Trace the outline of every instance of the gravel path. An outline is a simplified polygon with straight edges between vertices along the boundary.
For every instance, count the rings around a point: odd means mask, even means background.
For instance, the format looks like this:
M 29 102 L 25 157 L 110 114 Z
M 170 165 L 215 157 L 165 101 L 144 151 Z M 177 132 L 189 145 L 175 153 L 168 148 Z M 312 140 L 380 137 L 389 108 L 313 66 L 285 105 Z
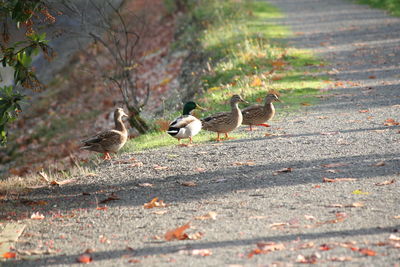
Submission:
M 292 46 L 312 49 L 331 62 L 329 74 L 336 82 L 337 87 L 325 94 L 319 105 L 308 107 L 301 112 L 272 121 L 272 128 L 255 131 L 246 138 L 220 143 L 210 143 L 188 148 L 173 147 L 122 156 L 121 160 L 126 162 L 102 163 L 96 176 L 83 177 L 76 183 L 59 188 L 40 190 L 30 195 L 28 199 L 47 199 L 48 205 L 34 207 L 46 215 L 45 220 L 27 220 L 28 227 L 16 247 L 21 250 L 50 247 L 61 250 L 56 254 L 39 256 L 39 260 L 6 262 L 6 266 L 57 266 L 74 264 L 77 257 L 88 248 L 92 249 L 93 266 L 127 266 L 130 262 L 140 266 L 255 266 L 259 265 L 284 266 L 297 265 L 296 261 L 315 261 L 322 266 L 392 266 L 400 261 L 399 241 L 392 240 L 400 237 L 400 195 L 399 184 L 400 162 L 400 126 L 384 126 L 385 121 L 389 118 L 399 121 L 400 101 L 398 84 L 400 53 L 400 19 L 387 16 L 384 12 L 338 0 L 275 0 L 270 2 L 280 7 L 288 17 L 278 22 L 292 27 L 297 36 L 289 40 Z M 188 233 L 204 232 L 202 239 L 164 242 L 166 231 L 190 222 Z M 154 197 L 164 200 L 169 206 L 165 208 L 144 209 L 143 205 Z M 96 209 L 96 202 L 106 198 L 113 192 L 121 199 L 98 205 L 108 206 L 108 210 Z M 249 254 L 260 242 L 264 243 L 265 253 L 248 258 Z M 216 220 L 199 220 L 194 218 L 211 212 L 217 213 Z M 322 182 L 323 178 L 353 178 L 356 180 L 327 183 Z M 189 255 L 199 253 L 198 249 L 208 249 L 212 256 Z M 32 213 L 32 207 L 22 206 L 27 215 Z M 379 186 L 375 184 L 393 180 L 395 183 Z M 183 186 L 181 182 L 194 182 L 196 186 Z M 285 168 L 292 168 L 291 172 L 276 172 Z M 266 131 L 275 135 L 265 137 Z

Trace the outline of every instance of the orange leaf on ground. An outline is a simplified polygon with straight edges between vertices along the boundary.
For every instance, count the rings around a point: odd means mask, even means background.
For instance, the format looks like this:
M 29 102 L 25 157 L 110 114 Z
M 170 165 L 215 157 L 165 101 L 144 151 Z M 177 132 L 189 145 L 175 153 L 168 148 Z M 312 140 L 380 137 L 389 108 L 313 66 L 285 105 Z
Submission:
M 393 180 L 389 180 L 379 183 L 375 183 L 376 186 L 380 186 L 387 185 L 395 183 L 395 179 L 391 179 Z
M 167 241 L 170 241 L 175 239 L 179 240 L 183 240 L 188 239 L 188 235 L 185 233 L 183 232 L 187 229 L 191 227 L 190 226 L 188 222 L 187 224 L 186 224 L 182 226 L 169 231 L 164 236 Z
M 391 118 L 390 118 L 386 120 L 385 121 L 384 125 L 387 126 L 393 126 L 400 125 L 400 122 L 398 122 Z
M 166 204 L 162 201 L 164 200 L 159 200 L 159 202 L 157 197 L 153 198 L 149 203 L 145 203 L 144 206 L 144 208 L 148 209 L 156 207 L 166 207 Z
M 368 256 L 376 256 L 377 253 L 374 251 L 370 249 L 364 248 L 360 248 L 358 251 L 362 254 Z
M 257 77 L 254 77 L 250 85 L 253 87 L 258 87 L 262 85 L 262 81 L 259 77 L 255 76 Z
M 87 263 L 85 264 L 92 262 L 92 260 L 93 260 L 91 255 L 89 254 L 83 254 L 79 256 L 76 260 L 77 262 L 82 263 Z
M 14 258 L 16 257 L 16 253 L 12 252 L 5 252 L 2 256 L 2 257 L 7 259 Z
M 328 244 L 323 244 L 321 245 L 320 245 L 318 249 L 322 251 L 326 251 L 331 249 L 332 248 L 327 245 Z
M 275 61 L 274 61 L 270 64 L 275 68 L 280 68 L 286 65 L 286 62 L 282 60 L 277 60 Z

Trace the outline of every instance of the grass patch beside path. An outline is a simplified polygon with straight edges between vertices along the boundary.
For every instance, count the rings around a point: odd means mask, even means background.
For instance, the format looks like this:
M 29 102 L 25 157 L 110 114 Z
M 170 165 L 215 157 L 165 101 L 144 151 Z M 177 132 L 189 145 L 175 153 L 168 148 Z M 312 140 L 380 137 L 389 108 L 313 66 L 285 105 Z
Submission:
M 193 23 L 185 23 L 181 25 L 185 27 L 180 46 L 189 46 L 195 36 L 197 37 L 196 41 L 208 59 L 208 72 L 201 77 L 203 94 L 195 97 L 194 101 L 205 107 L 209 111 L 195 114 L 202 117 L 218 112 L 230 110 L 229 101 L 231 94 L 240 94 L 251 103 L 262 103 L 267 91 L 272 90 L 280 91 L 284 104 L 277 103 L 277 117 L 294 111 L 303 105 L 310 105 L 317 101 L 314 95 L 320 94 L 319 89 L 325 85 L 326 77 L 322 77 L 316 74 L 316 70 L 325 64 L 309 51 L 290 48 L 278 40 L 292 35 L 288 28 L 275 24 L 272 20 L 284 16 L 277 8 L 263 1 L 211 0 L 204 0 L 199 4 L 193 6 L 188 16 Z M 154 132 L 129 141 L 122 152 L 135 151 L 162 146 L 178 144 L 176 140 L 164 132 Z M 201 131 L 203 132 L 194 138 L 195 143 L 208 141 L 217 134 Z M 168 115 L 159 122 L 161 130 L 165 130 L 168 122 L 180 114 L 179 110 Z
M 400 16 L 400 1 L 398 0 L 358 0 L 357 2 L 362 4 L 366 4 L 371 6 L 377 8 L 388 10 L 391 14 L 398 16 Z

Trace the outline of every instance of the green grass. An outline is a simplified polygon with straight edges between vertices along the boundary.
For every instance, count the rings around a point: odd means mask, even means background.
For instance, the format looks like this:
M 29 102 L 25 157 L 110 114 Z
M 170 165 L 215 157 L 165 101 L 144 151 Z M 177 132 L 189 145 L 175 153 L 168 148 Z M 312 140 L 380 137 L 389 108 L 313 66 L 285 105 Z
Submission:
M 316 71 L 323 66 L 324 62 L 313 55 L 310 51 L 289 48 L 280 39 L 293 35 L 288 28 L 275 24 L 272 20 L 284 16 L 279 10 L 263 1 L 211 0 L 204 0 L 192 8 L 188 17 L 192 23 L 187 20 L 183 22 L 185 29 L 181 36 L 183 40 L 177 47 L 191 46 L 194 42 L 208 59 L 208 65 L 211 69 L 201 77 L 203 94 L 195 96 L 194 100 L 209 110 L 198 115 L 202 117 L 218 112 L 230 110 L 229 103 L 230 96 L 234 94 L 240 94 L 252 104 L 262 101 L 269 90 L 279 91 L 284 104 L 276 103 L 277 115 L 297 111 L 301 106 L 314 104 L 317 100 L 314 96 L 322 93 L 318 90 L 323 87 L 326 77 L 316 75 Z M 129 142 L 123 151 L 138 151 L 146 149 L 177 144 L 177 140 L 164 133 L 154 132 L 139 137 Z M 203 132 L 195 137 L 195 142 L 206 142 L 215 137 L 216 133 Z M 172 112 L 163 119 L 168 121 L 179 115 L 180 112 Z
M 373 7 L 379 8 L 387 10 L 392 14 L 398 16 L 400 16 L 400 1 L 398 0 L 359 0 L 356 2 L 363 4 L 367 4 Z

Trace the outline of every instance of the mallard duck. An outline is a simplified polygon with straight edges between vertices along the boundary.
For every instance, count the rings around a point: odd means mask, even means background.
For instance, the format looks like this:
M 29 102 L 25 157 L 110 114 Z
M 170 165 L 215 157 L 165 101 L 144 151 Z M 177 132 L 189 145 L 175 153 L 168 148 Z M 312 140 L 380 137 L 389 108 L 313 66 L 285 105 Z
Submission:
M 122 116 L 128 116 L 123 110 L 122 108 L 117 108 L 114 113 L 115 129 L 103 131 L 99 133 L 92 137 L 82 141 L 83 145 L 81 148 L 82 149 L 103 153 L 105 160 L 111 160 L 110 152 L 115 153 L 123 147 L 127 140 L 128 134 L 127 130 L 122 120 Z
M 242 124 L 251 126 L 250 127 L 250 131 L 252 131 L 252 126 L 254 125 L 268 127 L 271 125 L 264 123 L 266 122 L 271 119 L 272 119 L 275 114 L 275 110 L 274 106 L 272 102 L 277 101 L 281 102 L 276 94 L 270 93 L 265 98 L 265 104 L 263 105 L 254 105 L 243 109 L 242 112 L 243 116 L 243 120 Z
M 202 128 L 202 124 L 200 120 L 190 114 L 192 110 L 197 109 L 204 109 L 192 101 L 185 103 L 182 115 L 170 123 L 167 133 L 174 137 L 178 139 L 180 146 L 181 144 L 181 139 L 185 139 L 190 138 L 189 145 L 193 144 L 192 143 L 192 137 L 198 134 Z
M 233 95 L 230 101 L 231 108 L 231 112 L 224 112 L 215 114 L 205 118 L 201 120 L 203 125 L 203 129 L 211 131 L 217 132 L 217 141 L 220 141 L 220 133 L 224 133 L 227 140 L 229 138 L 227 133 L 232 131 L 241 125 L 243 117 L 241 112 L 238 106 L 239 102 L 248 103 L 239 95 Z

